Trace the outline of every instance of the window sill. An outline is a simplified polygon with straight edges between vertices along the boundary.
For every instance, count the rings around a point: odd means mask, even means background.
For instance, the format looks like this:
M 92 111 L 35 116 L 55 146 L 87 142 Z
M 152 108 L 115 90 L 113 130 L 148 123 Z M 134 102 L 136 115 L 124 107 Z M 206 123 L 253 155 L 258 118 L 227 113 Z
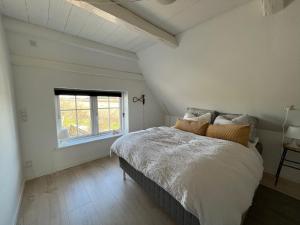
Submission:
M 113 138 L 119 137 L 123 135 L 123 133 L 119 133 L 117 134 L 106 134 L 97 136 L 93 136 L 76 139 L 65 141 L 61 143 L 58 143 L 57 149 L 59 150 L 74 146 L 80 145 L 97 141 Z

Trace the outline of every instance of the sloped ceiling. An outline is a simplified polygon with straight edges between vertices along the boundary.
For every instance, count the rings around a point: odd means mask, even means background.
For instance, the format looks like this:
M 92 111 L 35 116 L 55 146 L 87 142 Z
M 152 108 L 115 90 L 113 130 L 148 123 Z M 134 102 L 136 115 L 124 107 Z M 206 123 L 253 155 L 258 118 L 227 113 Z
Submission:
M 156 40 L 127 26 L 123 24 L 113 23 L 72 5 L 65 0 L 0 0 L 0 11 L 7 16 L 21 20 L 30 23 L 42 26 L 69 34 L 123 49 L 135 52 L 139 51 L 155 44 Z M 170 5 L 161 5 L 155 0 L 144 0 L 136 2 L 131 2 L 128 0 L 118 0 L 121 4 L 147 20 L 173 34 L 177 34 L 186 30 L 197 24 L 207 20 L 215 16 L 231 9 L 250 0 L 178 0 Z
M 185 31 L 198 24 L 208 20 L 212 18 L 236 7 L 246 3 L 250 1 L 250 0 L 184 0 L 177 0 L 173 3 L 169 5 L 162 5 L 156 0 L 143 0 L 134 2 L 130 2 L 126 1 L 120 1 L 122 5 L 144 18 L 156 25 L 164 29 L 173 34 L 177 34 Z
M 134 52 L 152 45 L 155 43 L 152 39 L 124 25 L 111 22 L 88 12 L 75 6 L 64 0 L 0 0 L 1 11 L 4 15 L 33 24 L 38 25 L 69 34 L 111 46 Z
M 247 4 L 202 24 L 180 35 L 180 46 L 175 49 L 170 49 L 162 45 L 156 45 L 138 53 L 143 74 L 149 86 L 171 115 L 182 115 L 186 107 L 194 107 L 214 109 L 224 112 L 252 114 L 260 118 L 261 122 L 260 126 L 265 129 L 280 130 L 285 107 L 293 104 L 300 107 L 300 62 L 300 1 L 294 1 L 283 11 L 268 17 L 263 17 L 259 7 L 259 1 L 253 1 Z M 297 120 L 292 120 L 299 125 L 300 112 Z

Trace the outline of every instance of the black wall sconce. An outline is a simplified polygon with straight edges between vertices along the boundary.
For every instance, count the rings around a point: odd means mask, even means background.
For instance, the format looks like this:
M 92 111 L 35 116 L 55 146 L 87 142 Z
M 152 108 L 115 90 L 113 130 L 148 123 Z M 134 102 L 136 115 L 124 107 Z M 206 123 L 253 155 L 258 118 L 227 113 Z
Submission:
M 133 101 L 134 103 L 138 102 L 142 102 L 144 106 L 145 102 L 145 95 L 141 95 L 141 97 L 137 98 L 139 97 L 133 97 Z

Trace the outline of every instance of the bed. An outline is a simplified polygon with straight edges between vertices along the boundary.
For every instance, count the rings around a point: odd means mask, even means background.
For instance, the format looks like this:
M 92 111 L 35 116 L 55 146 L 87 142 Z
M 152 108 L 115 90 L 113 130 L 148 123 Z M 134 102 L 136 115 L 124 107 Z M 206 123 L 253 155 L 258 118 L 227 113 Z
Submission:
M 239 144 L 228 141 L 196 135 L 188 132 L 182 131 L 172 127 L 157 127 L 131 133 L 120 138 L 113 144 L 111 150 L 118 155 L 121 169 L 131 177 L 146 190 L 153 199 L 172 216 L 179 225 L 237 225 L 241 224 L 252 201 L 254 194 L 262 175 L 262 160 L 256 148 L 255 147 L 247 148 Z M 261 147 L 258 143 L 257 147 Z

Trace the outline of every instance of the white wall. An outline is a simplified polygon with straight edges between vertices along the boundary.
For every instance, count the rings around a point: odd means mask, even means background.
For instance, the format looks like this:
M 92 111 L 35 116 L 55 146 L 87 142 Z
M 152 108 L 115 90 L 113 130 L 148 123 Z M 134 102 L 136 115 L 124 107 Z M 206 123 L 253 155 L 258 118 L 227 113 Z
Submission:
M 6 39 L 2 24 L 2 18 L 0 14 L 0 125 L 0 197 L 0 225 L 12 225 L 16 223 L 16 219 L 21 197 L 21 193 L 23 189 L 23 180 L 21 170 L 21 163 L 20 154 L 18 146 L 18 141 L 15 117 L 14 104 L 14 98 L 12 84 L 12 79 L 9 55 L 7 49 Z
M 29 36 L 18 32 L 12 32 L 6 23 L 9 39 L 9 45 L 12 55 L 13 72 L 15 80 L 15 84 L 17 101 L 17 109 L 19 113 L 22 111 L 27 113 L 27 121 L 19 121 L 21 144 L 24 162 L 32 161 L 32 167 L 25 167 L 25 174 L 27 179 L 33 178 L 108 155 L 110 147 L 115 138 L 92 142 L 62 149 L 57 149 L 55 111 L 54 93 L 53 91 L 55 87 L 60 87 L 103 90 L 119 90 L 128 92 L 129 102 L 129 130 L 131 131 L 153 126 L 160 126 L 163 122 L 163 114 L 159 106 L 147 88 L 142 75 L 136 71 L 139 71 L 137 61 L 133 61 L 132 57 L 127 59 L 116 55 L 110 55 L 103 52 L 96 52 L 86 48 L 61 43 L 60 41 L 48 40 L 37 36 L 40 29 L 36 27 L 36 31 Z M 144 125 L 143 122 L 143 108 L 141 103 L 132 103 L 132 97 L 141 95 L 146 93 L 146 102 L 144 110 Z M 37 45 L 33 48 L 29 43 L 30 39 L 36 41 Z M 43 29 L 43 32 L 53 32 Z
M 201 24 L 186 32 L 179 35 L 180 44 L 178 48 L 174 49 L 161 45 L 156 45 L 138 53 L 143 74 L 151 90 L 160 97 L 170 115 L 182 115 L 186 107 L 190 106 L 218 110 L 223 112 L 248 113 L 260 118 L 260 136 L 265 148 L 264 155 L 266 171 L 274 173 L 280 156 L 280 127 L 284 113 L 284 107 L 293 104 L 300 106 L 300 13 L 300 1 L 292 1 L 283 11 L 268 17 L 263 17 L 260 8 L 259 1 L 255 0 L 234 10 Z M 300 183 L 300 174 L 290 169 L 286 168 L 282 174 Z M 300 111 L 297 118 L 295 114 L 293 122 L 299 125 Z

